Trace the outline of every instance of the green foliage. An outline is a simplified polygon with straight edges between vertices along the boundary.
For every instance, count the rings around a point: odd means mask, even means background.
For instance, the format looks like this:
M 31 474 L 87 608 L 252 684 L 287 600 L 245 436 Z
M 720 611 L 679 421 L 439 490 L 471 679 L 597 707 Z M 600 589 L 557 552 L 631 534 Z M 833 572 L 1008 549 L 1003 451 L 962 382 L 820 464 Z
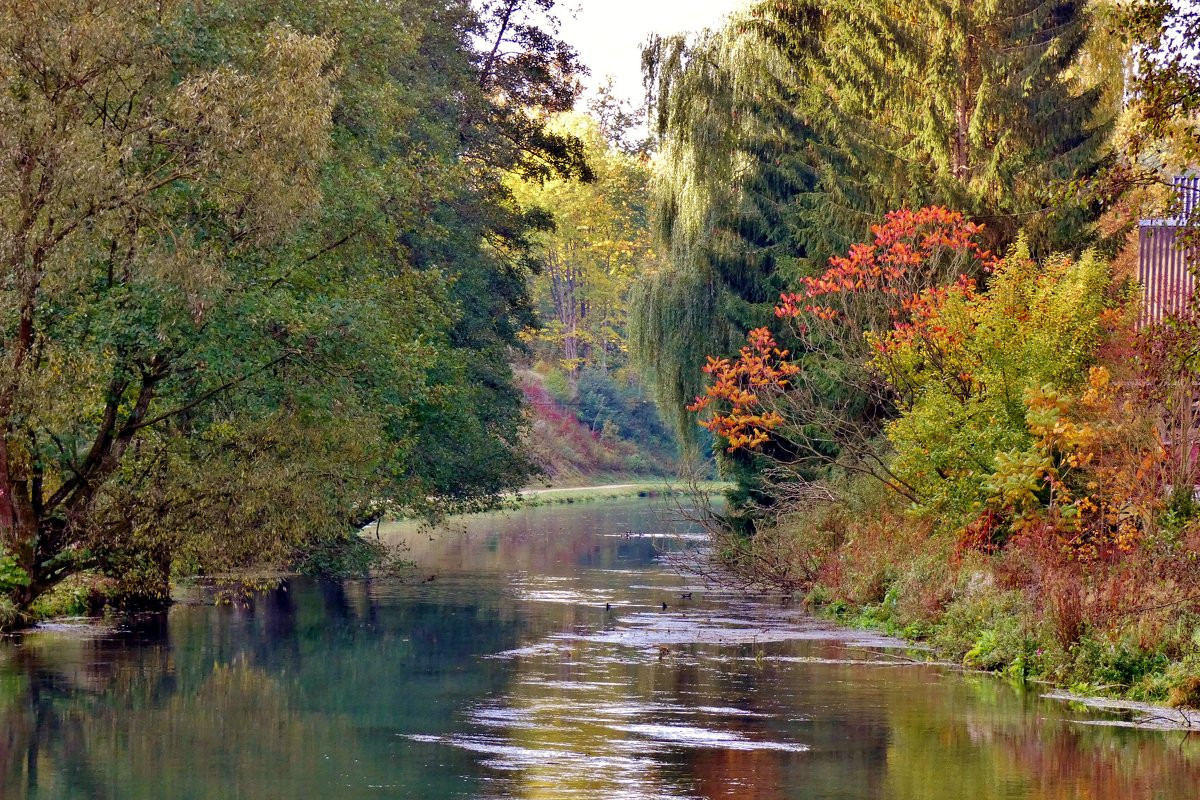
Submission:
M 30 581 L 30 575 L 20 567 L 15 557 L 0 550 L 0 594 L 6 594 L 17 588 L 28 586 Z
M 634 297 L 633 355 L 650 376 L 666 413 L 673 415 L 699 393 L 704 355 L 731 354 L 744 333 L 769 322 L 771 305 L 802 276 L 820 272 L 827 259 L 866 237 L 868 225 L 894 209 L 944 204 L 988 225 L 991 247 L 1000 252 L 1025 229 L 1036 252 L 1080 250 L 1089 240 L 1097 209 L 1083 207 L 1061 190 L 1096 171 L 1108 156 L 1110 128 L 1119 103 L 1120 59 L 1093 58 L 1089 4 L 1077 1 L 1008 0 L 997 3 L 773 1 L 753 4 L 719 31 L 705 32 L 690 43 L 680 38 L 652 42 L 645 54 L 661 151 L 654 186 L 656 235 L 668 264 L 644 278 Z
M 366 537 L 348 534 L 340 538 L 325 540 L 299 554 L 291 566 L 300 574 L 332 579 L 341 579 L 364 576 L 389 560 L 389 552 L 385 546 Z
M 1168 666 L 1169 660 L 1163 653 L 1141 647 L 1136 642 L 1124 641 L 1104 643 L 1086 637 L 1074 649 L 1076 663 L 1084 663 L 1091 681 L 1115 688 L 1128 689 L 1149 675 L 1161 672 Z
M 675 443 L 671 434 L 664 426 L 652 402 L 646 395 L 644 388 L 636 381 L 618 381 L 602 370 L 591 369 L 580 373 L 577 384 L 577 413 L 579 420 L 594 430 L 610 430 L 624 438 L 636 442 L 646 451 L 671 457 L 675 452 Z
M 61 583 L 48 592 L 39 597 L 30 607 L 29 612 L 33 617 L 41 619 L 84 616 L 97 610 L 93 589 L 85 582 L 67 580 Z
M 1044 407 L 1032 410 L 1027 403 L 1030 391 L 1074 390 L 1084 384 L 1101 338 L 1101 315 L 1108 306 L 1108 266 L 1092 252 L 1077 260 L 1058 255 L 1038 264 L 1019 246 L 997 269 L 985 294 L 953 292 L 932 318 L 927 335 L 882 341 L 875 362 L 901 397 L 901 415 L 888 426 L 888 437 L 895 450 L 891 468 L 918 495 L 921 512 L 954 529 L 980 514 L 989 498 L 997 498 L 1002 506 L 1016 508 L 1045 501 L 1043 476 L 1051 466 L 1048 454 L 1035 448 L 1030 426 L 1053 425 Z
M 551 369 L 543 378 L 543 384 L 552 397 L 560 404 L 565 404 L 571 402 L 573 398 L 574 390 L 569 377 L 564 371 L 557 369 Z
M 507 3 L 518 28 L 501 26 L 494 7 L 476 11 L 468 2 L 345 3 L 338 0 L 92 3 L 81 0 L 0 3 L 0 142 L 14 155 L 0 170 L 0 542 L 30 579 L 6 593 L 21 608 L 81 569 L 119 577 L 118 595 L 165 599 L 171 574 L 242 570 L 282 563 L 299 550 L 341 540 L 361 519 L 402 507 L 432 514 L 487 505 L 526 482 L 534 467 L 523 450 L 525 413 L 507 361 L 535 317 L 527 282 L 537 263 L 529 236 L 546 222 L 517 203 L 504 179 L 512 171 L 533 178 L 590 177 L 580 140 L 548 129 L 543 111 L 563 111 L 578 93 L 571 51 L 532 19 L 553 3 Z M 475 49 L 490 36 L 505 45 L 488 58 Z

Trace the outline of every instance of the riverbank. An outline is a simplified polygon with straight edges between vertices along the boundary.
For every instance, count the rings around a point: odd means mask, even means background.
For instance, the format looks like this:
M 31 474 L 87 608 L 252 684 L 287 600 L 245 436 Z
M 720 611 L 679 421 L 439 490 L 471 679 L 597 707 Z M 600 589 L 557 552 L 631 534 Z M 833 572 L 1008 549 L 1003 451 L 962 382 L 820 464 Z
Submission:
M 1019 538 L 989 552 L 964 545 L 961 537 L 946 535 L 896 502 L 868 495 L 850 498 L 847 504 L 795 515 L 747 540 L 718 532 L 713 551 L 737 582 L 777 587 L 798 597 L 813 614 L 847 625 L 882 631 L 929 648 L 933 657 L 1030 684 L 1051 686 L 1079 695 L 1200 709 L 1200 620 L 1195 589 L 1196 545 L 1189 530 L 1163 531 L 1134 548 L 1085 557 L 1064 549 L 1056 539 Z
M 857 606 L 824 596 L 825 588 L 818 586 L 805 599 L 805 608 L 816 617 L 854 629 L 868 630 L 902 638 L 915 648 L 924 649 L 932 661 L 954 664 L 966 670 L 986 673 L 1037 689 L 1041 694 L 1081 702 L 1102 701 L 1104 707 L 1118 708 L 1130 702 L 1147 714 L 1157 707 L 1165 718 L 1181 720 L 1186 727 L 1200 727 L 1200 719 L 1194 714 L 1179 714 L 1182 709 L 1200 709 L 1195 679 L 1196 663 L 1190 657 L 1172 660 L 1159 649 L 1142 647 L 1132 640 L 1109 640 L 1096 636 L 1085 636 L 1068 648 L 1059 648 L 1029 633 L 1037 624 L 1032 613 L 1023 613 L 994 603 L 997 598 L 953 607 L 944 614 L 923 620 L 898 613 L 893 599 Z
M 661 480 L 657 481 L 638 481 L 586 486 L 573 486 L 528 488 L 506 498 L 505 504 L 510 507 L 532 507 L 641 498 L 672 497 L 682 497 L 698 492 L 707 496 L 717 496 L 729 489 L 733 484 L 716 481 L 708 481 L 696 483 L 683 483 L 676 481 Z

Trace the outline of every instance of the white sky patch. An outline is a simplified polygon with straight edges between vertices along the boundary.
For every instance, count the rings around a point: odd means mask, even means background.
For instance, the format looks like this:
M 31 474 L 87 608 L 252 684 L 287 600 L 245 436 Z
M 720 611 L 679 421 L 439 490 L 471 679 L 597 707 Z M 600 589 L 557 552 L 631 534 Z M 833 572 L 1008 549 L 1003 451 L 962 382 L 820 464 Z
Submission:
M 639 107 L 643 98 L 641 71 L 641 46 L 652 33 L 667 35 L 718 26 L 723 18 L 744 4 L 744 0 L 564 0 L 556 9 L 562 20 L 562 37 L 577 49 L 584 64 L 592 70 L 585 84 L 590 91 L 605 82 L 608 75 L 613 76 L 615 93 Z

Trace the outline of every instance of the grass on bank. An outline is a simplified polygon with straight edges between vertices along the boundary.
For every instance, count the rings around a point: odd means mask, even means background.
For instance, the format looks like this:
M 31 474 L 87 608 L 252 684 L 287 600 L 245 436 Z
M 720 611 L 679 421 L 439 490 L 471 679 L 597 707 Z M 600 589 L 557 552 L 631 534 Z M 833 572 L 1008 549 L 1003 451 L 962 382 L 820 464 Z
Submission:
M 892 587 L 880 602 L 855 606 L 836 596 L 819 584 L 804 598 L 809 611 L 844 625 L 872 629 L 929 646 L 932 657 L 1021 682 L 1039 683 L 1067 690 L 1077 695 L 1163 704 L 1174 707 L 1200 708 L 1200 658 L 1193 647 L 1200 632 L 1200 620 L 1192 614 L 1167 636 L 1146 644 L 1133 633 L 1114 637 L 1092 630 L 1067 645 L 1040 634 L 1037 609 L 1019 592 L 987 591 L 972 599 L 953 601 L 941 616 L 931 619 L 912 615 L 900 609 L 900 596 Z
M 719 495 L 731 488 L 731 484 L 717 481 L 708 481 L 692 484 L 661 480 L 657 481 L 639 481 L 591 486 L 534 488 L 527 489 L 506 499 L 505 506 L 511 508 L 522 508 L 640 498 L 675 497 L 690 495 L 697 491 L 708 496 Z

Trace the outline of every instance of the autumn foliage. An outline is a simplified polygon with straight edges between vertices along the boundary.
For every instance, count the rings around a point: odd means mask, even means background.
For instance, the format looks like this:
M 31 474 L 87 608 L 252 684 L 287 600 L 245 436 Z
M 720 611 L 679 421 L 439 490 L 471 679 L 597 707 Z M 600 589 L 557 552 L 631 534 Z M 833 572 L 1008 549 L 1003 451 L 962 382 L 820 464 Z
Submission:
M 729 453 L 744 448 L 754 449 L 769 440 L 768 431 L 781 425 L 784 418 L 776 411 L 764 410 L 761 401 L 764 394 L 786 391 L 791 377 L 800 371 L 800 367 L 789 360 L 790 352 L 780 348 L 768 328 L 758 328 L 748 333 L 748 344 L 742 348 L 737 359 L 714 358 L 710 356 L 703 372 L 713 377 L 705 395 L 688 407 L 689 411 L 696 412 L 711 408 L 712 414 L 700 422 L 703 426 L 726 441 Z
M 961 213 L 936 207 L 890 212 L 883 223 L 872 227 L 872 242 L 853 245 L 847 256 L 831 258 L 829 267 L 821 276 L 804 278 L 801 292 L 782 294 L 774 312 L 777 318 L 788 320 L 804 352 L 835 349 L 839 355 L 863 362 L 869 354 L 861 348 L 865 333 L 890 331 L 880 344 L 885 347 L 895 338 L 937 335 L 935 316 L 950 290 L 939 283 L 955 279 L 954 290 L 965 293 L 974 291 L 974 277 L 995 267 L 995 259 L 982 243 L 983 226 L 966 220 Z M 802 371 L 789 349 L 780 348 L 767 327 L 750 331 L 746 344 L 735 359 L 710 357 L 704 369 L 712 381 L 705 394 L 688 407 L 692 412 L 710 411 L 700 424 L 723 439 L 729 452 L 758 448 L 770 440 L 770 432 L 785 423 L 780 411 L 768 409 L 769 401 L 788 391 L 792 378 Z
M 982 227 L 944 208 L 894 212 L 872 229 L 873 241 L 853 246 L 820 276 L 803 280 L 801 292 L 783 294 L 775 314 L 791 323 L 798 359 L 764 327 L 753 331 L 736 359 L 710 358 L 705 370 L 713 382 L 690 409 L 710 412 L 701 424 L 722 438 L 728 451 L 760 449 L 775 436 L 788 441 L 820 416 L 811 400 L 798 401 L 809 365 L 827 369 L 831 350 L 843 357 L 842 374 L 858 369 L 863 377 L 845 387 L 846 393 L 877 391 L 876 408 L 891 408 L 891 421 L 861 435 L 885 441 L 889 452 L 874 467 L 874 474 L 952 532 L 963 548 L 992 553 L 1010 540 L 1034 537 L 1086 561 L 1134 548 L 1157 509 L 1157 469 L 1164 451 L 1154 438 L 1137 395 L 1124 388 L 1099 361 L 1101 349 L 1122 328 L 1124 317 L 1106 294 L 1110 281 L 1106 265 L 1095 257 L 1032 259 L 1020 244 L 1001 262 L 981 245 Z M 990 275 L 988 291 L 978 289 L 975 278 Z M 838 421 L 844 429 L 854 422 L 844 417 Z
M 802 280 L 803 292 L 782 294 L 775 313 L 778 318 L 797 319 L 810 316 L 820 320 L 844 319 L 851 324 L 865 322 L 861 315 L 851 316 L 853 311 L 864 311 L 872 299 L 889 313 L 892 322 L 902 324 L 905 316 L 919 311 L 920 298 L 925 291 L 937 288 L 957 270 L 965 282 L 995 266 L 995 258 L 982 244 L 983 226 L 969 221 L 960 213 L 940 207 L 929 207 L 915 211 L 903 210 L 890 212 L 883 223 L 871 227 L 872 242 L 851 245 L 848 255 L 830 258 L 828 269 L 819 277 L 807 277 Z M 895 299 L 878 303 L 878 296 Z

